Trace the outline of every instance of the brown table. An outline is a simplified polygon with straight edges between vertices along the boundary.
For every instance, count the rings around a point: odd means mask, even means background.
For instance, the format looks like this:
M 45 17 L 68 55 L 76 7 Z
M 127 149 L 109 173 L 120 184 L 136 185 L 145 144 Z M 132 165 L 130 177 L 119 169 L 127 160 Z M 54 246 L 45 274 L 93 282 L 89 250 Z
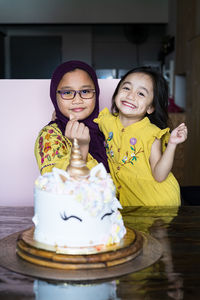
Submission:
M 200 207 L 191 207 L 183 206 L 177 210 L 173 208 L 133 207 L 123 209 L 123 215 L 126 225 L 149 234 L 150 233 L 160 241 L 164 250 L 161 259 L 149 267 L 135 273 L 133 273 L 107 281 L 95 282 L 85 285 L 79 285 L 68 283 L 49 283 L 30 277 L 21 275 L 10 271 L 0 267 L 0 299 L 47 299 L 65 299 L 71 292 L 70 299 L 122 299 L 150 300 L 181 299 L 200 299 L 200 290 L 199 286 L 200 274 Z M 23 230 L 32 226 L 31 219 L 33 215 L 33 208 L 29 207 L 0 207 L 0 239 L 1 239 L 15 232 Z M 39 290 L 37 298 L 34 291 Z M 47 291 L 50 295 L 45 294 L 41 295 Z

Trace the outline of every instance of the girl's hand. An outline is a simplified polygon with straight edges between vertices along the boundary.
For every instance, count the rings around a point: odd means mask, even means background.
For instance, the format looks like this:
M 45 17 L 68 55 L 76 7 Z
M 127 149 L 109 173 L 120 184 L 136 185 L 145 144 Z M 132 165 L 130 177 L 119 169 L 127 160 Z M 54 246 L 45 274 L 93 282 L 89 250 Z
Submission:
M 89 149 L 90 138 L 89 129 L 88 127 L 83 124 L 85 123 L 79 123 L 76 118 L 75 119 L 73 115 L 70 115 L 70 119 L 67 124 L 65 130 L 65 135 L 68 139 L 72 141 L 75 138 L 77 138 L 82 156 L 85 161 L 86 161 Z
M 172 131 L 169 139 L 169 144 L 172 144 L 176 145 L 183 142 L 187 139 L 187 128 L 185 124 L 186 123 L 183 123 L 181 124 L 176 128 Z

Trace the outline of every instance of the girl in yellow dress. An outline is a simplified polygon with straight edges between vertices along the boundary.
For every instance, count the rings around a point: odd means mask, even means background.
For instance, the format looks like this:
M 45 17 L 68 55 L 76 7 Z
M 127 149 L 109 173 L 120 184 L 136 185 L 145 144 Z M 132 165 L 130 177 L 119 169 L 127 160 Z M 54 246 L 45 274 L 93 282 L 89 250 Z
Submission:
M 166 82 L 162 75 L 158 73 L 150 67 L 140 67 L 129 71 L 120 81 L 114 93 L 112 100 L 112 115 L 106 107 L 95 120 L 105 137 L 107 154 L 110 171 L 118 193 L 120 202 L 124 206 L 180 206 L 180 189 L 177 181 L 171 172 L 176 148 L 178 144 L 184 142 L 187 137 L 187 128 L 183 122 L 169 134 L 169 129 L 167 126 L 168 116 L 167 112 L 168 104 L 168 87 Z

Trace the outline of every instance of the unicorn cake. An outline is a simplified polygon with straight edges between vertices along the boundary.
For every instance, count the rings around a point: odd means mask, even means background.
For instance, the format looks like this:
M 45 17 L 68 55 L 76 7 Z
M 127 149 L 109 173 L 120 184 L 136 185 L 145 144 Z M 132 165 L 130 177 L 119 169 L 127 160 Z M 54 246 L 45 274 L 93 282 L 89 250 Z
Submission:
M 34 240 L 40 243 L 54 246 L 65 247 L 86 247 L 102 245 L 111 245 L 119 242 L 124 236 L 126 231 L 120 211 L 121 206 L 115 195 L 115 187 L 111 178 L 101 163 L 96 166 L 91 170 L 87 168 L 80 154 L 79 147 L 75 139 L 74 144 L 72 148 L 71 161 L 67 171 L 55 168 L 51 172 L 38 177 L 35 184 L 34 207 L 34 214 L 33 221 L 35 226 L 34 233 Z

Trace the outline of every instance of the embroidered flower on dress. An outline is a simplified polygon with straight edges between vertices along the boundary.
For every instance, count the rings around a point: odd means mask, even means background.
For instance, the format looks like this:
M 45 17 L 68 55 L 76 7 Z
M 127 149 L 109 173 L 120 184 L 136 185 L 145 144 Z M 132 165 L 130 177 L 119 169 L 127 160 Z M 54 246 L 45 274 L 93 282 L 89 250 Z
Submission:
M 126 154 L 127 152 L 127 156 L 125 156 L 122 160 L 122 165 L 128 164 L 129 163 L 133 165 L 134 165 L 133 161 L 137 161 L 138 157 L 138 154 L 142 152 L 145 152 L 140 148 L 137 152 L 136 150 L 136 146 L 135 146 L 137 142 L 137 139 L 133 137 L 133 138 L 130 139 L 130 141 L 131 147 L 130 145 L 131 152 L 129 157 L 128 152 L 127 150 Z
M 127 161 L 128 158 L 129 157 L 125 156 L 124 157 L 122 160 L 124 163 Z
M 113 132 L 109 132 L 109 136 L 107 140 L 108 141 L 112 140 L 113 136 Z
M 112 149 L 112 144 L 109 149 L 109 143 L 107 142 L 110 142 L 112 140 L 113 136 L 113 132 L 109 132 L 109 133 L 108 137 L 104 143 L 106 150 L 106 154 L 112 156 L 110 157 L 114 157 L 114 153 Z
M 49 132 L 47 135 L 46 133 L 45 139 L 49 140 L 50 136 Z
M 111 157 L 114 157 L 114 153 L 111 149 L 110 152 Z
M 49 154 L 47 155 L 43 158 L 47 158 L 49 162 L 50 160 L 51 162 L 51 158 Z
M 131 145 L 135 145 L 137 143 L 137 139 L 133 137 L 133 138 L 130 139 L 130 143 Z
M 43 137 L 40 137 L 39 141 L 39 145 L 42 145 L 43 143 Z
M 49 151 L 50 149 L 51 151 L 51 144 L 52 143 L 48 142 L 46 144 L 45 142 L 44 151 L 45 153 Z
M 135 157 L 135 153 L 131 153 L 131 157 Z
M 39 140 L 39 154 L 41 157 L 41 163 L 42 165 L 45 161 L 46 158 L 49 162 L 50 161 L 56 157 L 61 158 L 63 157 L 59 150 L 61 149 L 64 151 L 67 146 L 67 141 L 63 140 L 65 139 L 62 140 L 62 137 L 55 128 L 55 130 L 51 129 L 46 129 L 46 127 L 43 131 L 43 133 L 46 133 L 46 135 L 40 137 Z M 52 137 L 56 138 L 57 139 L 50 142 L 50 141 Z M 49 153 L 45 155 L 48 151 Z

